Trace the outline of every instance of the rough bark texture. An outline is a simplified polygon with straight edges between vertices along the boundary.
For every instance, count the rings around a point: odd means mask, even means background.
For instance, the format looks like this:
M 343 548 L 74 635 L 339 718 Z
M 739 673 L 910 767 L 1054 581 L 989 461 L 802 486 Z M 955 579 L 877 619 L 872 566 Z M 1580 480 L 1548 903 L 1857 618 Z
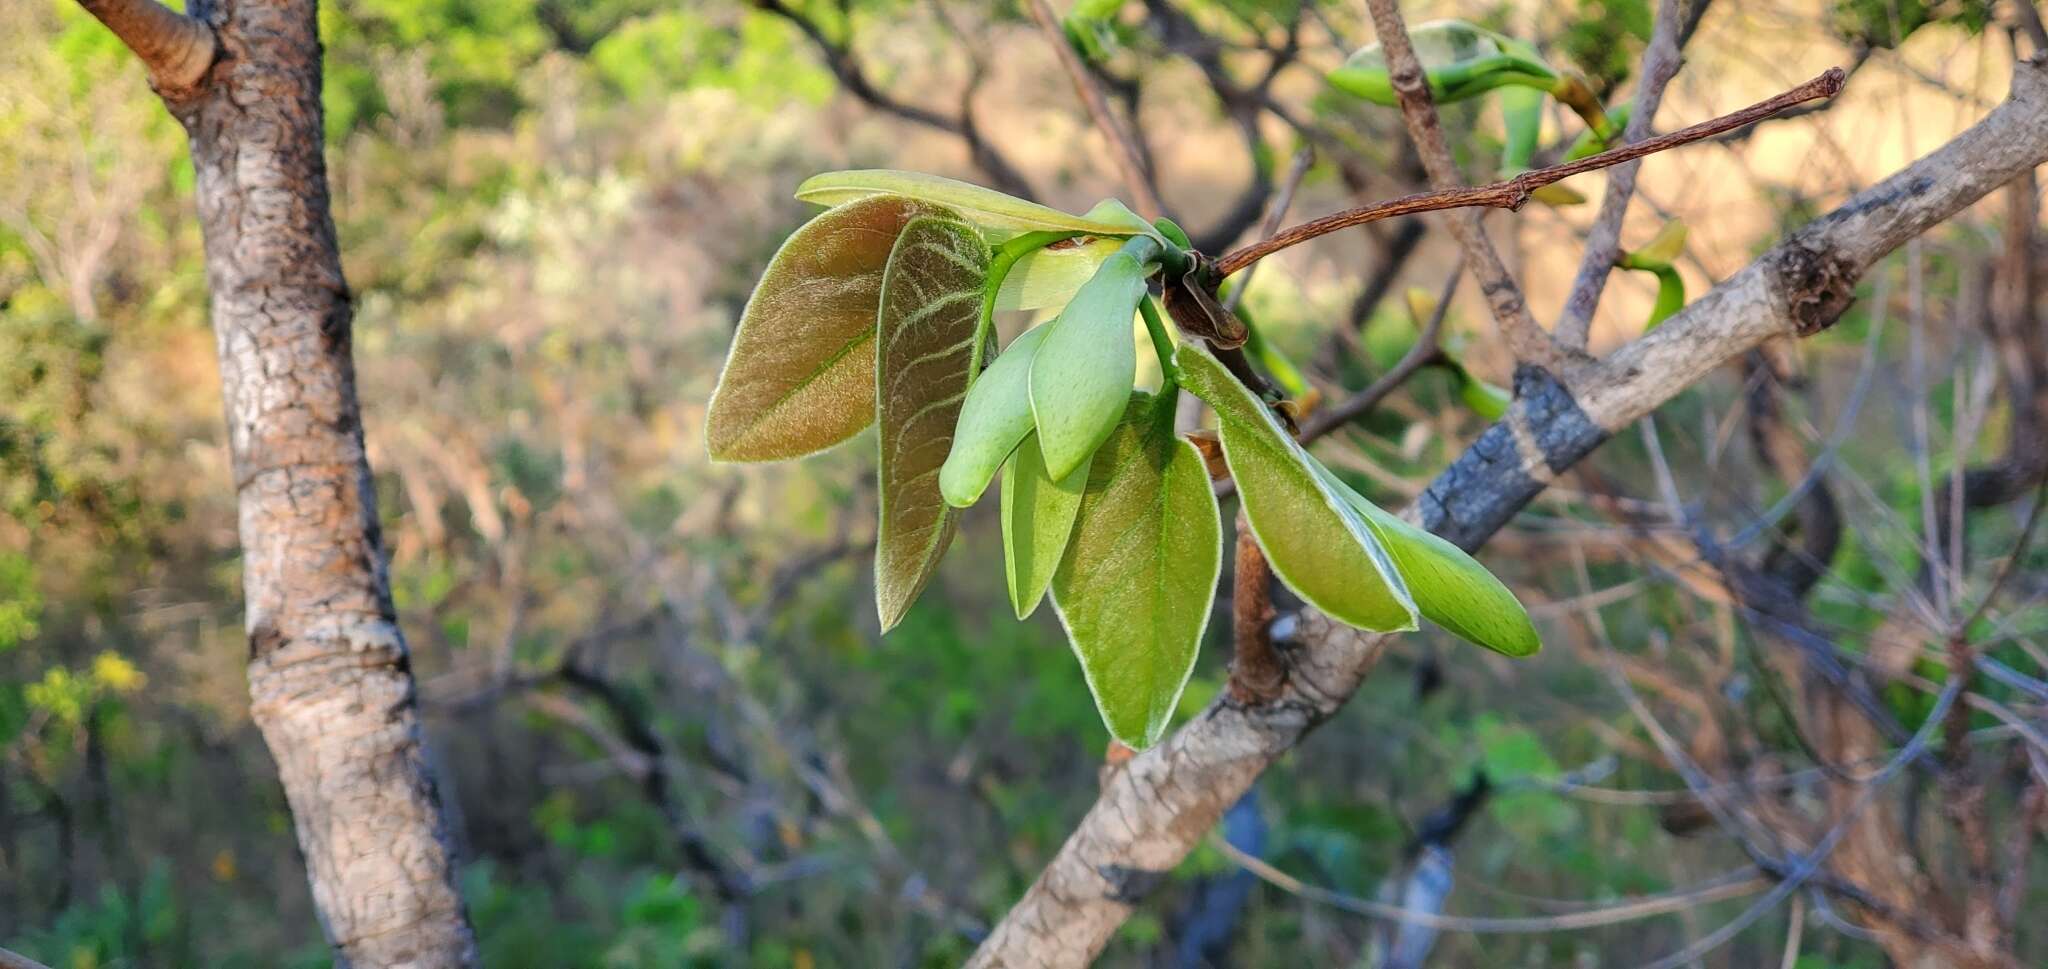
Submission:
M 1477 440 L 1408 511 L 1409 517 L 1467 548 L 1477 547 L 1551 480 L 1603 441 L 1734 357 L 1772 337 L 1810 335 L 1828 327 L 1847 306 L 1860 273 L 1892 250 L 2048 158 L 2048 58 L 2018 64 L 2011 98 L 1955 140 L 1805 227 L 1658 328 L 1604 360 L 1571 366 L 1562 385 L 1536 368 L 1522 368 L 1511 413 Z M 1357 632 L 1312 612 L 1303 615 L 1297 646 L 1282 655 L 1289 668 L 1285 691 L 1272 703 L 1245 706 L 1224 695 L 1164 743 L 1135 757 L 1108 778 L 1100 798 L 1046 869 L 975 954 L 971 967 L 1076 967 L 1091 961 L 1149 887 L 1165 876 L 1265 768 L 1340 707 L 1382 653 L 1388 638 Z
M 161 58 L 120 23 L 156 25 L 146 36 L 207 36 L 210 69 L 182 89 L 158 88 L 189 135 L 238 499 L 250 656 L 251 712 L 279 766 L 317 907 L 339 967 L 462 966 L 475 962 L 474 946 L 452 878 L 452 851 L 423 751 L 408 656 L 391 601 L 360 420 L 351 355 L 351 298 L 342 274 L 324 166 L 315 0 L 193 2 L 190 17 L 128 3 L 86 3 L 156 70 Z

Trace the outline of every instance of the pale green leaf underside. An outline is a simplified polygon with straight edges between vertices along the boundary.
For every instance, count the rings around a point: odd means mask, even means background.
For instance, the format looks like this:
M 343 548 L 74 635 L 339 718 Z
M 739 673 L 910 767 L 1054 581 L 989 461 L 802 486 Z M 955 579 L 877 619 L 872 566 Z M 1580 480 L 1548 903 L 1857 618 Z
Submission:
M 1326 468 L 1318 465 L 1317 472 L 1363 516 L 1389 552 L 1423 616 L 1468 641 L 1516 658 L 1533 654 L 1541 648 L 1540 639 L 1524 607 L 1499 579 L 1457 546 L 1382 509 L 1347 486 Z
M 1221 560 L 1221 525 L 1206 469 L 1197 450 L 1172 436 L 1170 407 L 1140 393 L 1131 397 L 1128 420 L 1119 423 L 1094 457 L 1072 535 L 1052 585 L 1053 599 L 1105 723 L 1114 737 L 1137 749 L 1149 747 L 1162 736 L 1193 669 L 1214 596 Z
M 933 208 L 907 199 L 892 197 L 856 201 L 822 213 L 792 234 L 776 252 L 748 301 L 707 414 L 707 447 L 714 460 L 758 461 L 794 458 L 827 448 L 858 433 L 874 420 L 875 321 L 885 267 L 897 236 L 909 220 Z
M 950 207 L 995 237 L 1038 231 L 1069 231 L 1096 235 L 1127 236 L 1139 231 L 1126 224 L 1077 216 L 974 184 L 925 173 L 890 170 L 852 170 L 815 175 L 798 186 L 796 198 L 819 205 L 835 205 L 877 195 L 895 195 Z
M 1085 489 L 1092 461 L 1087 461 L 1064 479 L 1053 481 L 1047 471 L 1034 434 L 1024 439 L 1003 469 L 1001 508 L 1007 586 L 1014 612 L 1021 621 L 1036 610 L 1063 557 Z
M 1219 415 L 1221 442 L 1249 522 L 1275 573 L 1302 598 L 1339 621 L 1375 632 L 1416 629 L 1417 608 L 1398 570 L 1367 520 L 1316 471 L 1320 464 L 1284 431 L 1268 409 L 1203 348 L 1183 343 L 1176 354 L 1184 386 L 1210 404 Z
M 1054 478 L 1064 478 L 1100 445 L 1119 421 L 1136 377 L 1136 353 L 1132 326 L 1138 302 L 1145 294 L 1148 267 L 1127 250 L 1112 256 L 1079 291 L 1054 322 L 1034 358 L 1029 378 L 1031 407 L 1047 467 Z
M 888 260 L 877 317 L 877 366 L 874 372 L 879 426 L 879 518 L 876 555 L 876 602 L 884 631 L 897 623 L 933 575 L 953 533 L 956 517 L 939 492 L 939 470 L 950 448 L 958 414 L 973 377 L 971 365 L 990 253 L 974 226 L 949 214 L 919 217 L 906 224 Z
M 978 500 L 1003 464 L 1033 427 L 1029 398 L 1028 378 L 1032 359 L 1049 330 L 1038 326 L 1017 337 L 974 382 L 961 408 L 951 450 L 940 471 L 940 490 L 946 501 L 956 508 L 966 508 Z
M 1000 287 L 995 308 L 999 310 L 1032 310 L 1065 305 L 1079 289 L 1122 244 L 1122 239 L 1110 237 L 1090 237 L 1073 244 L 1058 244 L 1035 250 L 1021 257 L 1012 267 Z

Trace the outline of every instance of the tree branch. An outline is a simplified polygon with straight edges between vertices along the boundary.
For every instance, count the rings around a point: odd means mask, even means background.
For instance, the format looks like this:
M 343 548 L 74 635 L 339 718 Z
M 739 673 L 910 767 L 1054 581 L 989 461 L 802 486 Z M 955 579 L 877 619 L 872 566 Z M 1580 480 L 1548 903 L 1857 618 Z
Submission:
M 2048 55 L 2016 66 L 2011 99 L 1949 143 L 1807 225 L 1653 331 L 1597 363 L 1579 363 L 1566 374 L 1570 387 L 1531 367 L 1518 372 L 1516 400 L 1507 418 L 1490 428 L 1405 511 L 1407 517 L 1467 549 L 1476 548 L 1553 479 L 1605 440 L 1745 350 L 1773 337 L 1806 336 L 1824 329 L 1847 307 L 1855 280 L 1874 261 L 2048 158 Z M 1141 753 L 1110 777 L 1096 803 L 1044 871 L 971 960 L 970 966 L 1080 967 L 1094 957 L 1147 891 L 1169 872 L 1262 771 L 1342 706 L 1379 658 L 1391 637 L 1360 632 L 1310 609 L 1302 614 L 1285 690 L 1278 701 L 1249 708 L 1223 695 L 1157 747 Z
M 1142 152 L 1136 144 L 1134 134 L 1114 115 L 1100 86 L 1072 48 L 1046 0 L 1030 0 L 1027 4 L 1031 15 L 1047 38 L 1097 128 L 1110 143 L 1113 157 L 1138 213 L 1149 220 L 1165 215 L 1165 205 L 1147 176 Z
M 1554 329 L 1557 341 L 1569 349 L 1586 351 L 1591 322 L 1613 265 L 1620 254 L 1619 238 L 1641 163 L 1639 159 L 1621 163 L 1610 171 L 1601 209 L 1589 231 L 1581 263 L 1563 313 Z M 1641 79 L 1629 122 L 1622 138 L 1623 143 L 1640 142 L 1649 136 L 1666 87 L 1681 66 L 1680 34 L 1687 19 L 1684 7 L 1704 0 L 1661 0 L 1653 33 L 1641 63 Z
M 167 101 L 185 101 L 199 95 L 205 75 L 215 59 L 216 43 L 212 28 L 196 17 L 174 11 L 155 0 L 78 0 L 81 7 L 101 22 L 142 61 L 148 72 L 151 87 Z
M 787 20 L 808 38 L 819 50 L 827 66 L 847 92 L 873 109 L 906 121 L 959 137 L 966 143 L 973 163 L 987 175 L 993 188 L 1024 198 L 1035 198 L 1029 182 L 1009 160 L 987 142 L 975 124 L 971 112 L 964 111 L 959 118 L 951 118 L 900 100 L 876 88 L 868 79 L 852 49 L 828 36 L 820 25 L 782 0 L 751 0 L 756 8 Z
M 1523 172 L 1508 180 L 1475 187 L 1455 187 L 1408 195 L 1339 212 L 1286 229 L 1267 240 L 1232 251 L 1216 261 L 1218 275 L 1227 276 L 1281 250 L 1330 233 L 1391 218 L 1424 212 L 1476 207 L 1517 209 L 1527 202 L 1533 190 L 1575 175 L 1605 168 L 1701 140 L 1750 124 L 1806 101 L 1832 97 L 1841 90 L 1842 72 L 1836 67 L 1788 91 L 1738 111 L 1670 133 L 1634 143 L 1571 162 Z
M 1392 87 L 1397 95 L 1411 140 L 1415 143 L 1433 188 L 1443 192 L 1463 183 L 1446 141 L 1419 59 L 1415 52 L 1395 0 L 1368 0 L 1368 7 L 1388 65 Z M 1485 232 L 1481 215 L 1475 211 L 1458 211 L 1449 220 L 1449 228 L 1464 251 L 1466 262 L 1486 295 L 1502 335 L 1517 361 L 1556 370 L 1563 357 L 1559 347 L 1535 320 L 1520 289 Z

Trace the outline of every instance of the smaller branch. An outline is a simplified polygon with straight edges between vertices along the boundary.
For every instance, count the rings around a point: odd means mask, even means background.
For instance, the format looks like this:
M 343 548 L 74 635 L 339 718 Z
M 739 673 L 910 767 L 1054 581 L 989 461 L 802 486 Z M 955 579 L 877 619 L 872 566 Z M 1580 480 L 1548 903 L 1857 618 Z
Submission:
M 1260 232 L 1261 238 L 1271 238 L 1279 229 L 1302 182 L 1315 160 L 1314 149 L 1305 145 L 1294 154 L 1289 172 L 1278 194 L 1273 201 Z M 1242 301 L 1250 286 L 1252 273 L 1248 269 L 1246 274 L 1222 302 L 1224 308 L 1233 312 Z
M 1423 367 L 1437 360 L 1441 355 L 1440 334 L 1452 299 L 1463 275 L 1462 261 L 1445 282 L 1433 313 L 1415 342 L 1395 365 L 1366 388 L 1338 403 L 1315 414 L 1302 430 L 1300 441 L 1305 445 L 1370 411 Z
M 186 101 L 199 94 L 203 79 L 216 57 L 216 39 L 212 29 L 197 18 L 174 11 L 155 0 L 78 0 L 81 7 L 101 22 L 139 58 L 146 67 L 152 88 L 167 101 Z
M 1137 146 L 1132 135 L 1114 115 L 1099 84 L 1073 50 L 1046 0 L 1029 0 L 1030 12 L 1050 42 L 1096 126 L 1110 142 L 1122 177 L 1139 214 L 1149 219 L 1159 218 L 1166 211 L 1163 202 L 1146 177 L 1142 153 Z
M 980 65 L 963 94 L 962 114 L 955 119 L 898 99 L 873 86 L 851 46 L 834 40 L 822 26 L 782 0 L 752 0 L 753 7 L 787 20 L 817 47 L 827 66 L 845 91 L 878 112 L 961 138 L 968 149 L 971 161 L 989 177 L 992 187 L 1026 199 L 1036 197 L 1029 182 L 1015 166 L 983 137 L 967 104 L 980 82 Z
M 1277 699 L 1284 691 L 1286 668 L 1275 651 L 1270 633 L 1275 612 L 1271 599 L 1271 569 L 1245 517 L 1241 513 L 1238 517 L 1232 601 L 1234 656 L 1228 683 L 1230 695 L 1240 703 L 1266 703 Z
M 1602 206 L 1588 234 L 1581 263 L 1563 313 L 1555 328 L 1556 339 L 1570 349 L 1587 350 L 1591 322 L 1615 260 L 1620 256 L 1619 237 L 1636 185 L 1640 159 L 1618 165 L 1610 172 Z M 1686 0 L 1662 0 L 1650 41 L 1641 61 L 1641 83 L 1636 93 L 1630 121 L 1622 137 L 1623 144 L 1647 139 L 1668 84 L 1681 66 L 1679 37 Z
M 1507 180 L 1486 185 L 1418 193 L 1342 211 L 1284 230 L 1270 239 L 1235 250 L 1217 260 L 1216 266 L 1219 276 L 1231 275 L 1274 253 L 1336 231 L 1404 215 L 1467 207 L 1490 207 L 1514 210 L 1525 204 L 1533 190 L 1571 176 L 1608 167 L 1704 139 L 1761 120 L 1800 103 L 1834 96 L 1840 90 L 1843 73 L 1840 68 L 1833 68 L 1791 90 L 1728 115 L 1575 161 L 1525 172 Z
M 1714 902 L 1754 894 L 1770 886 L 1771 880 L 1753 870 L 1732 872 L 1689 889 L 1646 896 L 1607 907 L 1546 916 L 1518 917 L 1480 917 L 1443 915 L 1361 898 L 1309 885 L 1218 837 L 1211 837 L 1211 844 L 1236 864 L 1274 886 L 1302 898 L 1367 917 L 1454 932 L 1481 934 L 1536 934 L 1601 927 L 1689 910 Z
M 1368 7 L 1388 65 L 1390 82 L 1398 98 L 1408 133 L 1429 176 L 1430 185 L 1441 192 L 1461 185 L 1463 181 L 1448 145 L 1423 68 L 1414 49 L 1395 0 L 1368 0 Z M 1535 321 L 1520 287 L 1488 237 L 1480 213 L 1467 210 L 1453 214 L 1447 223 L 1488 301 L 1501 335 L 1518 362 L 1553 370 L 1558 369 L 1566 355 L 1563 348 Z

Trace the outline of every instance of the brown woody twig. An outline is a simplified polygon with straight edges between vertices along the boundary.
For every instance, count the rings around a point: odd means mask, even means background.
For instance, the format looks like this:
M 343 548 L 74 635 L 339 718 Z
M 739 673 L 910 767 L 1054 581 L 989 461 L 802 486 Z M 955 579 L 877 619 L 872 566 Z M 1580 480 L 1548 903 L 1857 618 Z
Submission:
M 1730 114 L 1572 162 L 1524 172 L 1510 179 L 1485 185 L 1419 193 L 1349 209 L 1286 229 L 1269 239 L 1227 253 L 1216 262 L 1219 275 L 1231 275 L 1276 252 L 1337 231 L 1403 215 L 1469 207 L 1488 207 L 1515 210 L 1527 202 L 1533 190 L 1585 172 L 1602 169 L 1701 140 L 1758 121 L 1803 102 L 1832 97 L 1840 91 L 1843 75 L 1841 68 L 1833 68 L 1783 93 Z
M 1115 149 L 1113 156 L 1140 215 L 1154 220 L 1165 213 L 1163 202 L 1146 177 L 1142 157 L 1132 134 L 1113 114 L 1100 86 L 1075 54 L 1053 12 L 1045 0 L 1032 0 L 1028 5 L 1033 17 L 1046 35 L 1095 124 Z

